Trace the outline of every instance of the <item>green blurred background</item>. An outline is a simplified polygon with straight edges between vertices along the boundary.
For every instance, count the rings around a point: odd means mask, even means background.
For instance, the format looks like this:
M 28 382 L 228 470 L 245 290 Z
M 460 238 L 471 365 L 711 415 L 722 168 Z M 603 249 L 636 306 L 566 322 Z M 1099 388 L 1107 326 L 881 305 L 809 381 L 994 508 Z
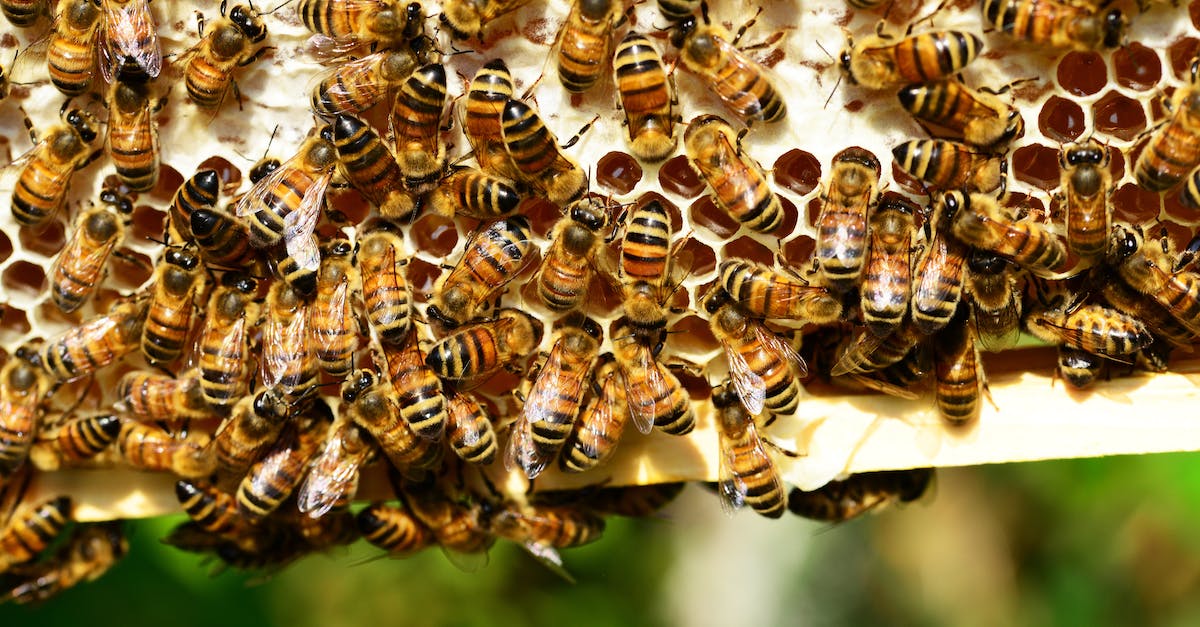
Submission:
M 942 470 L 932 498 L 832 527 L 787 516 L 781 521 L 763 521 L 749 512 L 726 518 L 713 495 L 693 486 L 657 520 L 613 519 L 600 543 L 563 553 L 577 584 L 566 583 L 513 545 L 497 544 L 485 569 L 462 573 L 436 549 L 406 560 L 366 559 L 379 553 L 361 542 L 343 553 L 311 557 L 264 582 L 229 571 L 214 578 L 199 560 L 158 543 L 179 518 L 147 520 L 130 525 L 132 554 L 103 579 L 68 592 L 41 608 L 0 606 L 0 625 L 133 625 L 168 622 L 173 627 L 275 625 L 331 627 L 368 624 L 439 625 L 552 624 L 590 625 L 873 624 L 939 625 L 1200 624 L 1200 534 L 1192 533 L 1192 522 L 1200 518 L 1200 466 L 1188 455 L 1156 455 Z

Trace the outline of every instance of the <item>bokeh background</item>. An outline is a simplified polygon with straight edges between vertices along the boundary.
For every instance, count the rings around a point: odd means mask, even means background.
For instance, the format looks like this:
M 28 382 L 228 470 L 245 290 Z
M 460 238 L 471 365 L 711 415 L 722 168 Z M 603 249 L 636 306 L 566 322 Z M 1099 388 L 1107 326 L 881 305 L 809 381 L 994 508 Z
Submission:
M 180 518 L 162 518 L 130 523 L 132 554 L 104 578 L 68 592 L 41 608 L 0 606 L 0 625 L 133 625 L 169 622 L 173 627 L 290 625 L 296 627 L 386 624 L 420 625 L 570 624 L 574 626 L 782 624 L 843 625 L 880 624 L 935 625 L 1200 625 L 1200 537 L 1193 522 L 1200 518 L 1200 466 L 1191 455 L 1173 454 L 941 470 L 933 494 L 919 502 L 833 526 L 787 517 L 779 521 L 762 520 L 748 512 L 727 518 L 713 494 L 692 485 L 658 520 L 613 519 L 600 542 L 563 553 L 576 584 L 566 582 L 511 544 L 497 544 L 485 568 L 463 573 L 435 549 L 405 560 L 373 559 L 379 552 L 361 542 L 345 552 L 311 557 L 267 579 L 231 572 L 211 576 L 212 566 L 158 542 Z

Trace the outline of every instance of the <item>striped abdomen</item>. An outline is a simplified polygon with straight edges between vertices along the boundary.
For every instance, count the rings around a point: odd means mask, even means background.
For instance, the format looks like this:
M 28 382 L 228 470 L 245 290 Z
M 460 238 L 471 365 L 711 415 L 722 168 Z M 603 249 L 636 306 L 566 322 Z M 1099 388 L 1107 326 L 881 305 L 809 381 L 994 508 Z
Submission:
M 465 394 L 455 394 L 448 399 L 447 414 L 446 436 L 452 449 L 460 458 L 469 463 L 488 465 L 495 459 L 497 443 L 493 425 L 488 413 L 472 396 Z
M 398 351 L 387 353 L 387 363 L 390 380 L 395 393 L 394 399 L 398 406 L 401 418 L 415 432 L 424 438 L 439 439 L 444 431 L 447 418 L 446 401 L 439 378 L 427 365 L 418 347 L 410 346 Z
M 65 496 L 47 501 L 17 516 L 9 522 L 7 529 L 0 537 L 0 573 L 8 570 L 11 566 L 28 562 L 37 558 L 59 535 L 70 521 L 72 504 L 70 498 Z

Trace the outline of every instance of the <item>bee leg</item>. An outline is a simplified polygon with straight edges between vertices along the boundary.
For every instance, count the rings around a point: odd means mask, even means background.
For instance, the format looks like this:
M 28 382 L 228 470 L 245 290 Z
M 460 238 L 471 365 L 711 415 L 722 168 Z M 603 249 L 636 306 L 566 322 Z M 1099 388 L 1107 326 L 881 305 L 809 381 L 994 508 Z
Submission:
M 567 142 L 560 147 L 565 150 L 576 144 L 581 138 L 601 116 L 597 115 L 587 123 Z
M 792 450 L 782 446 L 773 440 L 765 436 L 759 438 L 766 444 L 784 456 L 791 458 L 799 458 L 804 457 L 808 454 Z
M 760 4 L 755 14 L 748 20 L 740 26 L 731 43 L 736 47 L 738 43 L 744 35 L 747 30 L 757 22 L 757 20 L 763 11 L 763 8 Z
M 255 51 L 253 55 L 238 63 L 238 67 L 245 67 L 257 61 L 269 51 L 273 51 L 277 48 L 273 46 L 264 46 Z
M 23 123 L 26 129 L 31 142 L 35 145 L 39 143 L 39 135 L 32 120 L 22 106 L 18 105 L 18 109 L 21 111 L 23 118 Z

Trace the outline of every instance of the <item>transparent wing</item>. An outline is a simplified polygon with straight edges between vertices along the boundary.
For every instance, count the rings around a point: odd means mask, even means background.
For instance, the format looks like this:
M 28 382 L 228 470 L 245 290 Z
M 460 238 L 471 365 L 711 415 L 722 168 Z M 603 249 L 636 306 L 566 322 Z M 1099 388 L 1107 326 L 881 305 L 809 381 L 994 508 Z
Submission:
M 386 84 L 383 80 L 366 80 L 368 76 L 375 77 L 369 71 L 372 65 L 378 62 L 385 53 L 377 52 L 341 64 L 319 73 L 307 82 L 306 93 L 314 93 L 324 83 L 328 98 L 335 101 L 345 102 L 351 99 L 361 101 L 364 93 L 381 92 Z M 349 88 L 343 82 L 333 79 L 337 74 L 354 77 L 355 84 L 362 92 Z M 330 110 L 331 115 L 362 113 L 357 108 L 335 107 Z M 314 35 L 314 38 L 320 37 L 331 42 L 337 41 L 322 35 Z
M 724 341 L 730 376 L 738 395 L 746 409 L 752 415 L 760 415 L 763 411 L 766 394 L 766 383 L 750 366 L 740 353 Z
M 858 362 L 864 357 L 873 353 L 887 336 L 882 337 L 876 336 L 868 331 L 861 331 L 855 339 L 845 347 L 831 371 L 831 376 L 840 376 L 848 374 L 862 372 Z
M 477 572 L 489 563 L 489 554 L 487 550 L 471 552 L 458 551 L 442 546 L 441 549 L 448 561 L 458 569 L 464 572 L 471 573 Z
M 656 361 L 648 348 L 639 346 L 638 358 L 641 363 L 637 366 L 637 372 L 624 372 L 627 402 L 634 425 L 642 434 L 648 434 L 653 428 L 657 413 L 656 409 L 660 399 L 666 397 L 670 392 L 670 386 L 659 369 Z M 636 373 L 642 373 L 641 381 L 637 380 Z
M 150 12 L 147 0 L 129 0 L 125 2 L 106 0 L 104 4 L 106 16 L 106 27 L 104 31 L 105 45 L 101 47 L 102 61 L 100 65 L 102 74 L 107 82 L 111 83 L 116 75 L 116 70 L 129 58 L 150 77 L 155 78 L 161 73 L 162 55 L 157 34 L 157 29 Z
M 285 324 L 273 318 L 269 322 L 263 341 L 263 370 L 262 375 L 264 386 L 269 387 L 277 385 L 286 375 L 293 360 L 303 357 L 296 354 L 303 351 L 303 343 L 307 337 L 307 316 L 301 311 Z
M 509 432 L 509 439 L 506 446 L 504 457 L 504 465 L 506 470 L 511 472 L 515 467 L 525 469 L 526 462 L 534 446 L 531 431 L 524 413 L 511 425 Z
M 628 418 L 628 403 L 623 403 L 617 391 L 619 383 L 615 376 L 610 376 L 604 383 L 598 399 L 592 404 L 590 412 L 580 418 L 595 435 L 586 442 L 578 442 L 579 449 L 590 459 L 601 461 L 601 455 L 610 456 L 615 450 L 615 444 L 606 451 L 599 450 L 592 442 L 617 442 Z
M 735 471 L 736 463 L 736 451 L 729 437 L 724 432 L 718 432 L 719 466 L 718 485 L 722 509 L 730 516 L 745 505 L 745 498 L 748 492 L 748 488 L 744 481 Z
M 299 510 L 313 518 L 320 518 L 328 512 L 344 497 L 352 496 L 357 490 L 360 466 L 363 460 L 360 456 L 349 455 L 345 452 L 341 431 L 331 437 L 318 457 L 300 489 L 297 502 Z
M 353 36 L 332 37 L 324 34 L 313 34 L 306 43 L 306 48 L 318 62 L 324 64 L 335 63 L 341 58 L 363 47 L 364 43 L 360 38 Z
M 319 298 L 313 304 L 314 311 L 318 308 L 326 309 L 326 319 L 339 323 L 347 320 L 350 306 L 348 295 L 349 291 L 349 280 L 345 279 L 329 294 L 327 299 Z M 330 352 L 338 351 L 340 342 L 339 333 L 314 332 L 312 335 L 317 348 L 321 351 Z M 314 321 L 323 316 L 313 316 Z M 310 235 L 309 241 L 314 240 Z
M 301 236 L 312 234 L 320 217 L 326 191 L 332 179 L 332 171 L 319 177 L 309 186 L 296 210 L 289 213 L 284 218 L 284 237 L 288 242 Z
M 15 83 L 24 83 L 45 82 L 50 80 L 46 56 L 52 38 L 50 32 L 46 35 L 22 49 L 17 55 L 10 70 L 10 80 Z
M 769 329 L 759 323 L 754 329 L 758 340 L 769 350 L 776 353 L 793 367 L 800 378 L 808 375 L 807 364 L 791 345 Z
M 295 160 L 299 156 L 295 156 L 282 164 L 265 177 L 254 184 L 248 192 L 240 197 L 235 207 L 235 214 L 240 217 L 247 217 L 262 209 L 270 192 L 286 178 L 295 167 Z

